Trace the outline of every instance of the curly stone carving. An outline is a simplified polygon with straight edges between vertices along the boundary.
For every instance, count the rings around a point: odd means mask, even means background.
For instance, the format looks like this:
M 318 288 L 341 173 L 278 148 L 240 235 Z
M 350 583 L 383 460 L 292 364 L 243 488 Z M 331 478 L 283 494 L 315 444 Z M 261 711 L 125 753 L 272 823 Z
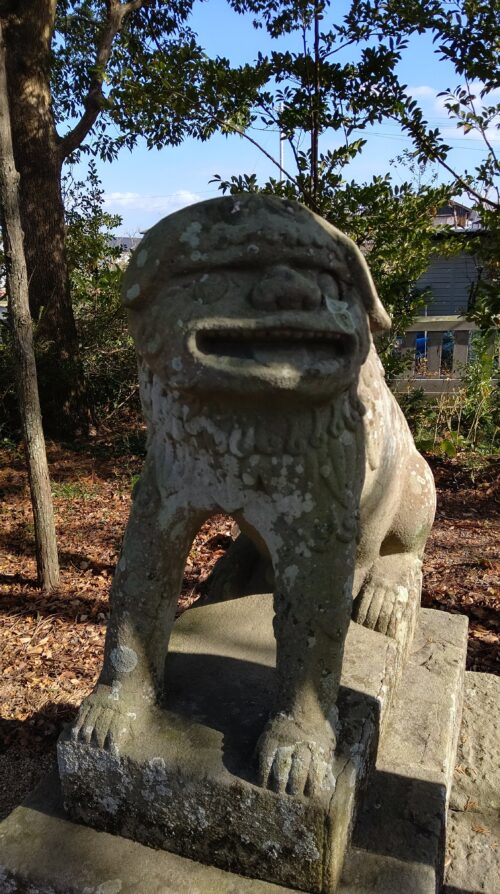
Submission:
M 255 556 L 271 567 L 275 585 L 278 698 L 257 746 L 260 784 L 276 791 L 312 796 L 332 786 L 331 768 L 336 742 L 336 703 L 345 639 L 354 599 L 357 620 L 382 632 L 408 642 L 419 599 L 421 556 L 434 513 L 434 489 L 430 472 L 415 448 L 399 408 L 386 387 L 370 333 L 390 326 L 361 253 L 347 237 L 298 204 L 265 196 L 237 196 L 200 203 L 164 219 L 148 232 L 132 258 L 124 283 L 124 297 L 139 358 L 141 399 L 148 424 L 148 452 L 134 501 L 113 586 L 104 664 L 97 687 L 84 703 L 72 731 L 75 739 L 117 752 L 123 739 L 146 723 L 148 706 L 161 699 L 165 659 L 185 562 L 194 534 L 209 515 L 222 512 L 234 516 Z M 220 567 L 220 591 L 245 587 L 240 565 Z

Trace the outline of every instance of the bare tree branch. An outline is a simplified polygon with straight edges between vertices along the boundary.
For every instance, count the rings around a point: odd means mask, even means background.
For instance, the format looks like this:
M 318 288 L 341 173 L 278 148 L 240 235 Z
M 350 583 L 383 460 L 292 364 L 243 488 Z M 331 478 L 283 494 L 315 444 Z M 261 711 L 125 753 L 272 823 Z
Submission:
M 73 129 L 62 138 L 59 147 L 62 158 L 66 158 L 79 147 L 94 125 L 102 109 L 104 100 L 103 85 L 105 70 L 111 56 L 112 48 L 115 37 L 120 32 L 127 17 L 132 13 L 146 4 L 149 0 L 133 0 L 123 3 L 118 0 L 107 0 L 106 5 L 107 13 L 97 48 L 91 83 L 84 105 L 85 109 L 83 115 Z
M 229 130 L 241 136 L 253 145 L 287 177 L 291 182 L 298 186 L 296 179 L 291 174 L 281 167 L 279 160 L 277 160 L 269 153 L 254 139 L 245 131 L 237 126 L 213 114 L 208 113 L 212 121 L 220 126 L 222 130 Z M 162 56 L 164 51 L 156 35 L 150 27 L 150 36 L 158 52 Z M 172 95 L 181 98 L 185 98 L 177 91 L 171 90 Z
M 486 130 L 483 125 L 477 112 L 473 98 L 469 81 L 467 78 L 466 82 L 468 94 L 468 101 L 472 109 L 472 111 L 476 119 L 477 126 L 494 162 L 496 168 L 499 168 L 498 158 L 492 144 L 489 139 Z
M 435 155 L 433 147 L 426 144 L 425 136 L 416 134 L 408 124 L 404 128 L 409 132 L 410 136 L 414 139 L 417 146 L 426 155 L 428 159 L 438 163 L 442 167 L 453 177 L 457 185 L 461 187 L 467 193 L 475 198 L 481 203 L 486 204 L 493 209 L 498 209 L 499 204 L 482 195 L 461 175 L 449 165 L 445 159 Z M 389 116 L 400 125 L 402 123 L 400 119 L 396 114 Z

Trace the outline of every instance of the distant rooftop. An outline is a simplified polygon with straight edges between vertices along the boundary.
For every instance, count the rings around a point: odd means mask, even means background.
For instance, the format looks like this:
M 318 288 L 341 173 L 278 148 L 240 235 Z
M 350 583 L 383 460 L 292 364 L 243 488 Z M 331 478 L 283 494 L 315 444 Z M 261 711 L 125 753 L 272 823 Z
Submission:
M 452 200 L 445 205 L 438 209 L 437 216 L 447 215 L 455 213 L 460 214 L 468 214 L 472 211 L 469 207 L 457 202 Z
M 119 248 L 125 252 L 130 252 L 134 250 L 141 240 L 142 237 L 118 236 L 114 236 L 116 237 L 111 237 L 110 241 L 112 248 Z
M 460 230 L 481 229 L 481 220 L 477 211 L 466 206 L 453 200 L 439 208 L 433 219 L 435 226 L 449 226 L 456 230 Z

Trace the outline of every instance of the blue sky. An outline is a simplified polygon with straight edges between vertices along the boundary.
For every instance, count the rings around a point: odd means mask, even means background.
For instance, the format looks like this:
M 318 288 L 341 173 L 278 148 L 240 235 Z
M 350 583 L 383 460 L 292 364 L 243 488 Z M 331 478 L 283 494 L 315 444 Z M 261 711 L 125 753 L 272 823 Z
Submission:
M 245 139 L 237 135 L 228 137 L 217 135 L 206 143 L 186 139 L 182 146 L 148 151 L 143 144 L 131 151 L 123 150 L 115 162 L 97 164 L 105 193 L 105 208 L 124 219 L 119 229 L 122 234 L 135 235 L 149 227 L 162 217 L 187 204 L 218 195 L 217 185 L 208 183 L 215 173 L 228 178 L 231 174 L 254 173 L 262 181 L 277 170 L 270 161 Z M 452 161 L 460 168 L 473 169 L 482 158 L 483 143 L 473 135 L 465 136 L 448 121 L 441 100 L 437 95 L 440 91 L 457 85 L 457 78 L 451 66 L 438 60 L 427 37 L 415 36 L 411 41 L 400 69 L 401 76 L 419 102 L 429 123 L 442 128 L 446 141 L 453 146 Z M 190 23 L 209 55 L 225 55 L 234 64 L 253 61 L 258 51 L 267 52 L 276 45 L 263 30 L 253 29 L 250 18 L 233 13 L 224 0 L 210 0 L 197 4 Z M 392 160 L 411 144 L 394 123 L 378 125 L 360 135 L 369 140 L 364 152 L 349 168 L 349 178 L 364 181 L 390 170 L 396 182 L 409 178 L 410 174 Z M 279 158 L 279 134 L 256 129 L 248 132 L 273 156 Z M 295 37 L 286 37 L 280 44 L 290 47 Z M 341 0 L 334 7 L 346 7 L 347 3 Z M 327 134 L 321 148 L 329 146 Z M 290 161 L 285 150 L 285 169 Z M 78 166 L 80 177 L 84 172 L 84 166 Z M 499 139 L 498 130 L 492 137 Z

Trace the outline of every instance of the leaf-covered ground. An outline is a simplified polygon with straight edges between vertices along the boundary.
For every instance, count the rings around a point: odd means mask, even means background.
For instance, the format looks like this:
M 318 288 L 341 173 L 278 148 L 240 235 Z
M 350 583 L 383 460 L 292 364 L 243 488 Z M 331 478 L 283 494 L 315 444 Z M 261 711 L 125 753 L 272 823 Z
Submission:
M 108 591 L 129 510 L 131 488 L 141 468 L 141 456 L 130 452 L 131 439 L 125 451 L 114 444 L 98 443 L 78 452 L 50 444 L 49 452 L 61 565 L 61 586 L 58 592 L 47 598 L 37 590 L 33 545 L 33 526 L 23 454 L 9 449 L 0 451 L 0 779 L 0 817 L 6 814 L 35 783 L 51 759 L 60 724 L 71 719 L 84 696 L 91 690 L 100 666 L 108 608 Z M 500 573 L 498 547 L 500 530 L 498 492 L 499 466 L 492 463 L 473 473 L 454 460 L 433 464 L 439 495 L 437 520 L 426 553 L 423 604 L 468 615 L 470 622 L 468 669 L 500 673 Z M 195 599 L 201 582 L 230 542 L 231 520 L 220 516 L 206 524 L 195 539 L 186 569 L 180 604 L 180 611 Z

